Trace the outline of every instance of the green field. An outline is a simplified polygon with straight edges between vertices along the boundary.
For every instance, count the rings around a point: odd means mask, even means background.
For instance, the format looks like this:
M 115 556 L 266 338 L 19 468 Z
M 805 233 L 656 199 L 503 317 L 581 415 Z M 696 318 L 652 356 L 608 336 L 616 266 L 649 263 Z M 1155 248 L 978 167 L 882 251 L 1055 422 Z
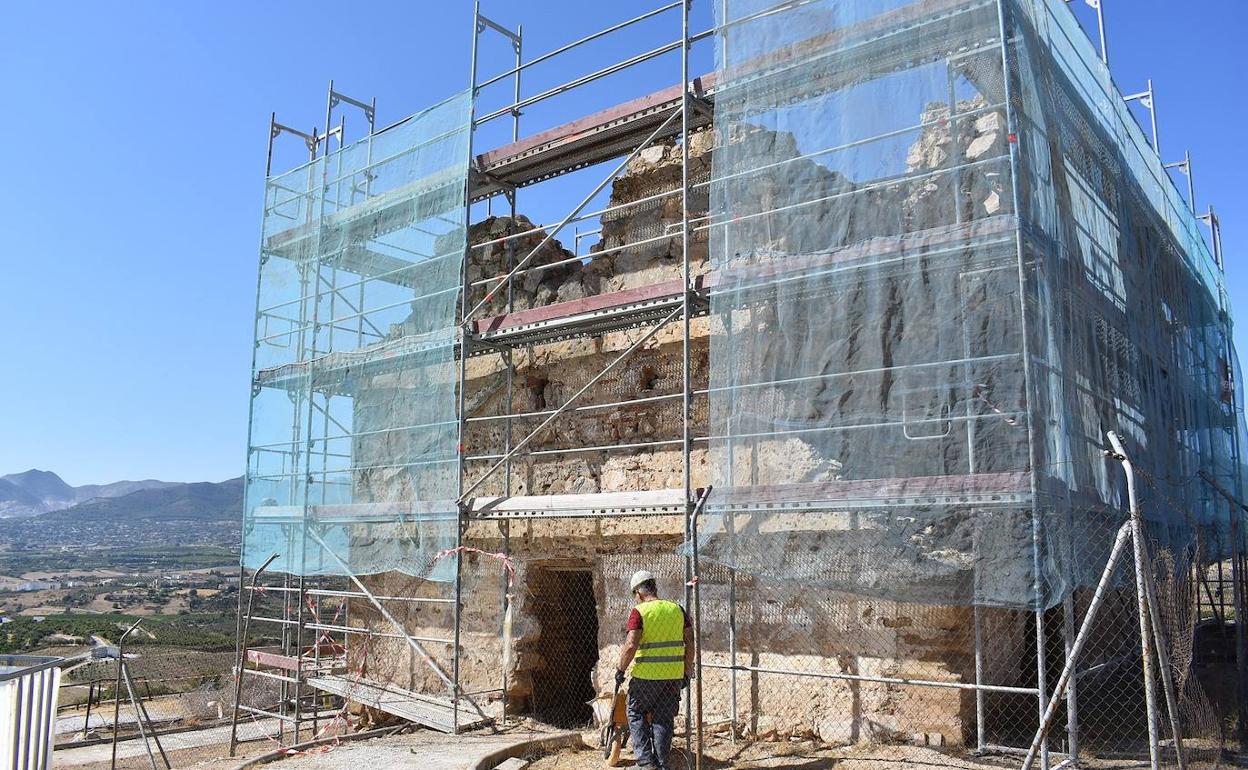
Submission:
M 198 569 L 238 564 L 239 557 L 236 549 L 217 546 L 171 546 L 154 545 L 126 547 L 72 550 L 56 549 L 9 551 L 0 551 L 0 574 L 17 576 L 32 571 L 52 572 L 74 570 L 110 569 L 121 571 L 165 570 L 169 571 Z
M 140 617 L 122 614 L 60 614 L 46 616 L 44 620 L 38 621 L 31 617 L 19 616 L 0 626 L 0 653 L 9 654 L 29 652 L 52 644 L 48 637 L 57 633 L 86 638 L 94 634 L 115 643 L 124 629 Z M 236 615 L 226 612 L 184 614 L 175 616 L 144 616 L 142 627 L 148 634 L 136 633 L 127 639 L 126 645 L 158 645 L 209 651 L 234 649 Z

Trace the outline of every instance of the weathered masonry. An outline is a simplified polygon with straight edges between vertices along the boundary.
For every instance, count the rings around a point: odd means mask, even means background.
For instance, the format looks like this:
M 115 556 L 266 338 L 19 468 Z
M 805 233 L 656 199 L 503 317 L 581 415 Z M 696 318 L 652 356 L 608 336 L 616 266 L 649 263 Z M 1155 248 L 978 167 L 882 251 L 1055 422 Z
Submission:
M 1151 493 L 1142 497 L 1174 671 L 1187 673 L 1206 614 L 1225 637 L 1231 594 L 1208 584 L 1209 567 L 1229 560 L 1239 585 L 1241 405 L 1216 226 L 1211 246 L 1067 5 L 1059 0 L 922 0 L 758 2 L 663 6 L 546 55 L 525 58 L 520 34 L 478 13 L 470 89 L 351 144 L 332 123 L 334 109 L 375 107 L 331 90 L 326 124 L 302 135 L 310 162 L 269 179 L 261 257 L 243 563 L 284 600 L 281 618 L 239 616 L 278 635 L 276 648 L 242 650 L 249 667 L 243 709 L 316 729 L 348 702 L 453 732 L 524 715 L 560 726 L 586 723 L 589 701 L 609 688 L 634 569 L 649 568 L 697 620 L 700 677 L 685 706 L 695 733 L 1011 750 L 1028 747 L 1128 507 L 1121 466 L 1105 454 L 1107 430 L 1123 436 Z M 1120 575 L 1040 758 L 1147 750 L 1133 579 Z M 531 93 L 521 77 L 603 37 L 672 39 L 678 41 Z M 1216 704 L 1184 673 L 1177 703 L 1193 760 L 1221 743 Z M 645 63 L 606 109 L 588 113 L 571 95 Z M 529 132 L 538 105 L 579 117 Z M 502 41 L 515 62 L 489 72 L 485 52 Z M 567 202 L 554 221 L 535 222 L 554 200 Z

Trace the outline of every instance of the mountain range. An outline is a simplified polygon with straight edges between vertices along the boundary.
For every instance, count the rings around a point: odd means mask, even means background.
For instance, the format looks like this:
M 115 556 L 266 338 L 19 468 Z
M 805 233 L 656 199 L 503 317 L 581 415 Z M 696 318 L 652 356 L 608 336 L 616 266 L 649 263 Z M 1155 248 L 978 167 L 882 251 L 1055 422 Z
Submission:
M 75 487 L 68 484 L 54 472 L 33 469 L 24 472 L 0 476 L 0 518 L 26 517 L 70 508 L 76 505 L 95 500 L 117 498 L 141 491 L 182 486 L 179 482 L 167 482 L 155 480 L 121 481 L 105 484 L 84 485 Z
M 160 545 L 237 547 L 241 522 L 243 478 L 237 478 L 217 483 L 201 482 L 122 481 L 111 484 L 71 487 L 52 472 L 32 471 L 0 478 L 0 493 L 9 494 L 5 502 L 9 515 L 0 517 L 0 552 L 53 548 L 111 548 Z M 65 505 L 79 496 L 86 500 Z

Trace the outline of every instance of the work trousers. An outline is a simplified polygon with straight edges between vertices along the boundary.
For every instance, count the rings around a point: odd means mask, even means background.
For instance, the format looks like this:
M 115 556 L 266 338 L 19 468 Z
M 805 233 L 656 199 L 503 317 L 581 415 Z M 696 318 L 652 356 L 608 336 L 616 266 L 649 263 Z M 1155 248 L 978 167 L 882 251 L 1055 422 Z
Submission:
M 674 722 L 680 706 L 682 680 L 650 680 L 633 678 L 629 686 L 627 710 L 633 749 L 637 764 L 667 769 L 673 736 Z M 645 720 L 648 713 L 650 721 Z

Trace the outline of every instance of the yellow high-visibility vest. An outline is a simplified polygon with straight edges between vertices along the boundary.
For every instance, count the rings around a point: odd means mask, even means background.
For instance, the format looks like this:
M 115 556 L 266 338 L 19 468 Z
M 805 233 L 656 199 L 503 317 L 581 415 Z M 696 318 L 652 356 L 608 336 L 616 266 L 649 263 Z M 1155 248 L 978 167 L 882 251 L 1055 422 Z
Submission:
M 652 600 L 636 605 L 642 619 L 642 633 L 632 672 L 633 678 L 651 680 L 681 680 L 685 674 L 684 613 L 678 604 L 665 600 Z

